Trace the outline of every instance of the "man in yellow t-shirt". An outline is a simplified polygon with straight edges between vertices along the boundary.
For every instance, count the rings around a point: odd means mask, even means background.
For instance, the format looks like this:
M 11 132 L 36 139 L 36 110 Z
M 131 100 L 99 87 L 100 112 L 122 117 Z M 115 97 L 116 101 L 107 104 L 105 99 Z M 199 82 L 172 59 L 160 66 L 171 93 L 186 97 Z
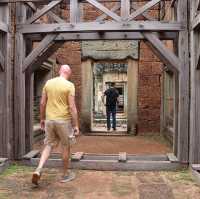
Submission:
M 77 111 L 75 103 L 75 88 L 73 83 L 68 80 L 71 75 L 71 68 L 67 65 L 62 65 L 59 72 L 60 76 L 47 81 L 43 89 L 41 101 L 40 106 L 40 120 L 41 129 L 45 130 L 45 139 L 44 141 L 45 147 L 42 153 L 41 158 L 39 164 L 32 177 L 32 183 L 38 185 L 38 182 L 41 176 L 41 172 L 44 165 L 50 154 L 53 147 L 58 145 L 58 143 L 61 143 L 62 149 L 63 167 L 63 177 L 60 182 L 67 182 L 74 179 L 75 175 L 71 172 L 70 174 L 68 171 L 68 167 L 70 155 L 70 138 L 73 138 L 74 136 L 79 134 L 78 119 Z

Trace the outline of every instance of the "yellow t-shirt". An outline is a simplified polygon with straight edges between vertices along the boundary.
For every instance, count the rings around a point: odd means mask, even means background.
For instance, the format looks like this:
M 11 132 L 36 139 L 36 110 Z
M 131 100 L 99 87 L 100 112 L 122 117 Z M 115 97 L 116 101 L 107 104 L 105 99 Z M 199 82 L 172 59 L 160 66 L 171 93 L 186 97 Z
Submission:
M 57 77 L 47 81 L 43 89 L 43 92 L 46 92 L 47 97 L 46 114 L 46 120 L 63 120 L 65 121 L 71 119 L 71 115 L 69 109 L 68 96 L 70 95 L 75 96 L 75 88 L 73 83 L 67 80 L 62 77 Z

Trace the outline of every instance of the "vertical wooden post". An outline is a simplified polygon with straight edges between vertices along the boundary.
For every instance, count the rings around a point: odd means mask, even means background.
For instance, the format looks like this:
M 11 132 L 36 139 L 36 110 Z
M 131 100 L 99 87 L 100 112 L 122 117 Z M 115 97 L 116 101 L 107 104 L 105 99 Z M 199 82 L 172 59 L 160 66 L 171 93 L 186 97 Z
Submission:
M 78 0 L 70 0 L 70 23 L 75 23 L 79 21 L 80 17 L 79 9 L 79 5 Z
M 196 69 L 196 57 L 198 50 L 200 46 L 200 33 L 192 29 L 191 30 L 190 34 L 191 36 L 191 64 L 191 91 L 190 112 L 190 163 L 193 164 L 200 164 L 200 152 L 199 148 L 200 144 L 200 93 L 200 70 Z M 190 1 L 190 14 L 191 23 L 195 17 L 196 11 L 196 5 L 195 1 Z
M 4 67 L 4 71 L 0 71 L 0 100 L 1 98 L 0 107 L 0 138 L 1 136 L 0 143 L 0 156 L 9 158 L 13 158 L 12 157 L 13 148 L 12 150 L 13 143 L 12 134 L 13 136 L 12 115 L 12 70 L 11 43 L 11 34 L 12 33 L 8 32 L 3 34 L 0 33 L 0 49 L 5 59 Z M 0 20 L 9 25 L 11 24 L 11 15 L 10 17 L 11 9 L 11 5 L 7 4 L 5 4 L 0 6 Z
M 15 35 L 15 52 L 14 73 L 14 158 L 16 159 L 20 159 L 25 153 L 25 125 L 26 121 L 25 114 L 25 75 L 22 70 L 24 57 L 25 57 L 25 46 L 24 37 L 21 33 L 17 32 Z M 26 15 L 26 10 L 25 6 L 21 3 L 17 2 L 19 3 L 16 3 L 16 22 L 17 24 L 21 23 L 25 21 Z
M 123 20 L 127 20 L 130 14 L 130 0 L 121 0 L 121 16 Z
M 32 150 L 33 138 L 33 102 L 34 98 L 33 94 L 34 76 L 32 72 L 33 71 L 26 71 L 25 74 L 25 116 L 26 120 L 25 125 L 25 147 L 26 153 L 30 152 Z M 26 40 L 26 54 L 28 54 L 31 52 L 32 48 L 32 42 L 28 40 Z
M 178 48 L 178 52 L 180 60 L 182 60 L 182 64 L 180 69 L 179 78 L 179 110 L 178 119 L 179 117 L 178 124 L 178 160 L 184 163 L 187 163 L 189 159 L 189 70 L 189 43 L 188 22 L 188 0 L 178 0 L 177 11 L 177 15 L 178 21 L 182 22 L 187 28 L 179 33 Z

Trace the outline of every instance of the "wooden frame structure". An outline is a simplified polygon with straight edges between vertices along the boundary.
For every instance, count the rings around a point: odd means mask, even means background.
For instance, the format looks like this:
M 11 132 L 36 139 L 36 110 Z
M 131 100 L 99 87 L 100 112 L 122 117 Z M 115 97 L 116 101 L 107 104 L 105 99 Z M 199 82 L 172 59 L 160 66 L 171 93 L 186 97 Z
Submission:
M 3 114 L 7 114 L 5 118 L 7 126 L 0 133 L 5 138 L 4 143 L 0 149 L 0 155 L 4 155 L 18 159 L 31 149 L 32 139 L 30 134 L 32 126 L 31 115 L 32 91 L 33 81 L 32 74 L 38 67 L 66 41 L 83 40 L 103 40 L 120 39 L 125 40 L 130 39 L 141 40 L 145 40 L 160 59 L 170 70 L 177 74 L 178 78 L 176 84 L 179 99 L 177 115 L 177 138 L 174 152 L 180 162 L 184 163 L 188 163 L 189 159 L 189 58 L 188 9 L 188 0 L 181 0 L 171 1 L 172 5 L 176 5 L 177 13 L 177 21 L 161 21 L 153 19 L 146 14 L 146 11 L 164 1 L 162 0 L 151 0 L 146 2 L 143 6 L 136 8 L 131 13 L 131 4 L 132 0 L 114 0 L 119 3 L 109 10 L 104 4 L 106 0 L 55 0 L 51 1 L 47 0 L 0 0 L 0 11 L 10 8 L 14 13 L 14 22 L 12 23 L 0 15 L 0 37 L 4 44 L 0 49 L 1 77 L 6 86 L 4 91 L 5 95 L 0 95 L 4 99 L 5 105 Z M 79 7 L 81 3 L 87 3 L 104 13 L 94 21 L 88 22 L 81 20 Z M 51 10 L 61 3 L 66 4 L 70 7 L 70 19 L 68 23 Z M 161 40 L 173 40 L 178 47 L 177 54 L 169 50 Z M 47 13 L 53 19 L 54 23 L 45 24 L 37 21 Z M 36 48 L 32 48 L 33 41 L 40 41 Z M 142 14 L 146 21 L 137 20 L 135 19 Z M 12 79 L 10 69 L 12 68 L 14 74 L 12 87 L 10 83 Z M 10 33 L 15 38 L 14 42 L 10 40 Z M 11 61 L 12 54 L 9 50 L 13 51 L 13 68 Z M 7 14 L 10 20 L 12 17 L 7 10 Z M 115 12 L 120 9 L 119 13 Z M 14 104 L 11 103 L 14 99 Z

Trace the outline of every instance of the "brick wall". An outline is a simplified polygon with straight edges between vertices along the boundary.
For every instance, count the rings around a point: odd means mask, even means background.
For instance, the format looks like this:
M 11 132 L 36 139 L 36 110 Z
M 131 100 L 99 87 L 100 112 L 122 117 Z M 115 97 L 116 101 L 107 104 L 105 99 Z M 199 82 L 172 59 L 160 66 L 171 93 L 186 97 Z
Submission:
M 139 133 L 155 132 L 159 132 L 160 128 L 160 119 L 161 97 L 161 84 L 162 64 L 159 60 L 144 42 L 140 42 L 140 47 L 139 70 L 139 75 L 138 98 L 138 129 Z

